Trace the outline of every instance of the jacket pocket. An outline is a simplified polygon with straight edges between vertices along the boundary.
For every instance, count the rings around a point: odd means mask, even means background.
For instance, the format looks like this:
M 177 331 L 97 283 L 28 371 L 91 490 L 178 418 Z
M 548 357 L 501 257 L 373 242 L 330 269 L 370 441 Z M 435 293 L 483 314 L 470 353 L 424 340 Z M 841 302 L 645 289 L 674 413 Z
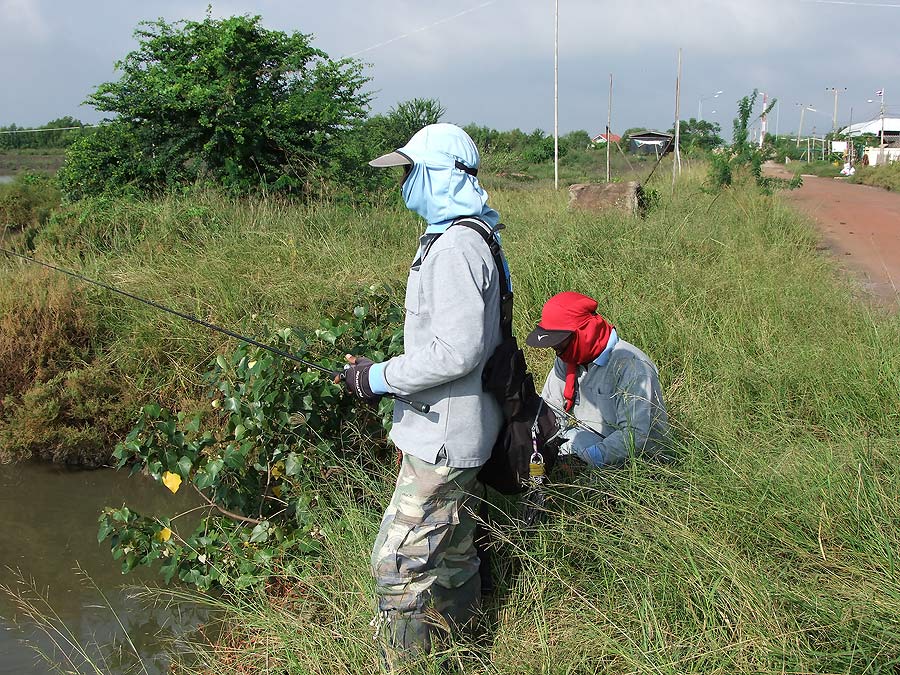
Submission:
M 407 312 L 416 315 L 420 314 L 421 308 L 421 302 L 420 298 L 421 292 L 421 272 L 417 269 L 411 269 L 409 275 L 406 289 L 406 293 L 404 305 Z

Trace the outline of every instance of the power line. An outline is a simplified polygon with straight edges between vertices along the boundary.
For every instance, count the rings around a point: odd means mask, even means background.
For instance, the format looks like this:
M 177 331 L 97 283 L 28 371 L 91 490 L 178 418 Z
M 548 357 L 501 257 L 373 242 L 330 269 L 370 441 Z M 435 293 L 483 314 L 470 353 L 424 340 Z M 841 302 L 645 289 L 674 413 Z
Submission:
M 34 133 L 79 129 L 90 128 L 97 126 L 89 124 L 90 125 L 72 126 L 67 127 L 47 128 L 17 129 L 0 131 L 0 134 Z
M 388 40 L 376 44 L 348 55 L 344 58 L 352 58 L 362 54 L 407 38 L 413 35 L 427 30 L 434 27 L 483 8 L 495 3 L 498 0 L 488 0 L 480 4 L 456 13 Z
M 892 3 L 885 3 L 865 2 L 854 0 L 799 0 L 802 2 L 817 4 L 844 5 L 847 6 L 873 7 L 882 8 L 900 8 L 900 4 Z

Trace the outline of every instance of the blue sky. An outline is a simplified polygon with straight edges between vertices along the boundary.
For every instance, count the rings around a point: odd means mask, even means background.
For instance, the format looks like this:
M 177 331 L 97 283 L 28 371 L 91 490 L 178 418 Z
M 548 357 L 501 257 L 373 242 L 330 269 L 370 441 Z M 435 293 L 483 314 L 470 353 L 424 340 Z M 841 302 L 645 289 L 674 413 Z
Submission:
M 780 109 L 770 122 L 770 130 L 795 131 L 799 121 L 799 102 L 817 109 L 806 113 L 803 130 L 823 132 L 832 128 L 833 97 L 826 87 L 840 88 L 838 122 L 849 120 L 851 105 L 855 122 L 878 116 L 878 104 L 865 102 L 884 86 L 890 111 L 900 114 L 900 0 L 632 0 L 628 2 L 560 0 L 560 76 L 559 95 L 560 131 L 584 129 L 597 134 L 605 124 L 609 73 L 614 73 L 613 131 L 636 126 L 667 129 L 673 120 L 677 49 L 683 48 L 682 117 L 697 116 L 699 99 L 722 89 L 723 95 L 703 101 L 703 117 L 721 123 L 728 136 L 737 99 L 756 88 L 780 99 Z M 438 98 L 447 110 L 446 121 L 553 131 L 554 0 L 461 0 L 456 3 L 387 0 L 310 2 L 226 0 L 212 3 L 214 15 L 259 14 L 268 28 L 315 34 L 314 44 L 334 57 L 353 55 L 369 64 L 374 111 L 379 112 L 412 97 Z M 103 0 L 0 0 L 0 124 L 35 125 L 66 114 L 94 122 L 100 115 L 80 103 L 100 83 L 117 77 L 112 64 L 135 46 L 132 34 L 139 20 L 202 18 L 208 1 L 147 0 L 143 2 Z

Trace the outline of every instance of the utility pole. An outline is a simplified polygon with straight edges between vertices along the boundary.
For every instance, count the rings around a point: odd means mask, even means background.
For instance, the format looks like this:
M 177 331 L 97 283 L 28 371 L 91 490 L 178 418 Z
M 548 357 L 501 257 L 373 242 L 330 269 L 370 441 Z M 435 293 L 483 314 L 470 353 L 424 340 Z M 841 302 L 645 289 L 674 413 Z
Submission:
M 555 29 L 554 52 L 554 185 L 556 190 L 558 190 L 559 184 L 559 170 L 558 115 L 558 44 L 559 22 L 559 0 L 555 0 Z
M 806 104 L 798 103 L 794 104 L 801 107 L 800 126 L 798 130 L 796 145 L 796 147 L 800 148 L 800 140 L 802 133 L 803 122 L 805 110 L 816 111 L 812 107 Z
M 841 88 L 835 87 L 828 87 L 825 91 L 832 91 L 834 96 L 833 124 L 832 133 L 836 132 L 838 102 L 838 98 L 840 91 L 847 91 L 846 87 Z
M 880 138 L 880 145 L 882 148 L 885 146 L 884 139 L 884 120 L 885 116 L 884 95 L 884 87 L 875 93 L 880 96 L 881 101 L 880 110 L 881 127 Z
M 851 169 L 853 165 L 853 156 L 854 148 L 852 140 L 853 109 L 852 105 L 850 108 L 850 119 L 848 128 L 847 141 L 848 161 Z
M 776 103 L 776 119 L 775 134 L 776 142 L 779 134 L 780 116 L 780 106 L 781 104 L 779 99 Z
M 611 116 L 613 87 L 613 74 L 610 72 L 609 84 L 608 107 L 608 115 L 606 129 L 606 182 L 610 183 L 610 147 L 612 142 L 611 139 Z
M 681 171 L 680 144 L 680 89 L 682 66 L 682 48 L 678 49 L 678 65 L 676 83 L 675 121 L 675 155 L 673 165 L 673 175 L 672 182 L 674 191 L 676 176 Z
M 763 93 L 762 108 L 761 123 L 759 143 L 759 147 L 762 148 L 764 144 L 765 137 L 767 130 L 767 114 L 766 116 L 767 100 L 768 98 L 766 93 Z

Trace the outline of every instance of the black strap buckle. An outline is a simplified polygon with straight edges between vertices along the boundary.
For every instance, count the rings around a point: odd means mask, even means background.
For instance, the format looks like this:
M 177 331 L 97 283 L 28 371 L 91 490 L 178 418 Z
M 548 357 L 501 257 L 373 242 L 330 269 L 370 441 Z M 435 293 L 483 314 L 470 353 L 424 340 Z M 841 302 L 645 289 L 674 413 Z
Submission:
M 455 168 L 459 169 L 472 176 L 477 178 L 478 168 L 471 168 L 467 166 L 458 160 L 455 160 Z

